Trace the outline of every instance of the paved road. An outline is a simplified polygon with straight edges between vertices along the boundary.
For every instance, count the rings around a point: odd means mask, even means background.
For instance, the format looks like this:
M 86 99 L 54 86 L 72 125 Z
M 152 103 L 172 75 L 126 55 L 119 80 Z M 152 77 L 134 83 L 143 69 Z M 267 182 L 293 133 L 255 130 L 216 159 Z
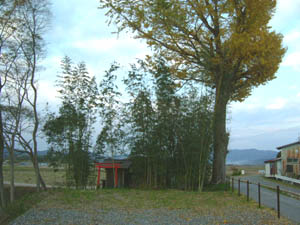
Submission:
M 300 224 L 300 200 L 295 199 L 281 194 L 280 197 L 280 207 L 281 215 L 293 221 L 297 224 Z M 261 187 L 261 204 L 270 208 L 277 210 L 277 195 L 274 191 L 264 188 Z M 254 184 L 250 184 L 249 187 L 249 195 L 251 199 L 253 199 L 258 202 L 258 186 Z M 241 182 L 241 193 L 246 195 L 247 191 L 247 187 L 246 183 Z M 251 177 L 244 177 L 240 180 L 248 180 L 256 183 L 259 178 L 255 177 L 256 178 L 251 179 Z M 238 188 L 238 184 L 236 181 L 234 185 L 236 189 Z M 275 183 L 275 186 L 279 184 Z M 274 183 L 269 186 L 273 185 L 274 186 Z
M 275 182 L 271 178 L 267 179 L 260 175 L 254 175 L 250 176 L 240 177 L 242 181 L 243 180 L 249 180 L 251 182 L 255 183 L 259 183 L 263 185 L 270 186 L 276 188 L 278 184 L 280 186 L 280 190 L 284 190 L 300 194 L 300 188 L 299 184 L 298 187 L 291 187 L 289 184 L 289 186 Z

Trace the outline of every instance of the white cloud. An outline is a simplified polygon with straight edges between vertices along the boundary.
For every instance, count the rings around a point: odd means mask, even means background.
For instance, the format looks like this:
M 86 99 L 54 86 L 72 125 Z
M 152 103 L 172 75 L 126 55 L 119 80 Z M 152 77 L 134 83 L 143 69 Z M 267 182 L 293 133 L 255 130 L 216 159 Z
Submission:
M 289 49 L 288 50 L 285 56 L 281 65 L 284 66 L 290 67 L 296 71 L 300 72 L 300 65 L 299 61 L 300 57 L 300 22 L 296 29 L 293 29 L 286 34 L 283 41 L 285 46 Z
M 57 93 L 57 88 L 52 84 L 54 83 L 44 80 L 40 80 L 38 83 L 38 91 L 39 101 L 40 103 L 44 103 L 48 102 L 50 104 L 57 104 L 59 101 L 58 97 L 59 95 L 58 91 Z
M 263 105 L 263 101 L 261 99 L 253 97 L 251 97 L 242 102 L 234 102 L 230 104 L 230 110 L 234 112 L 244 111 L 248 111 L 247 112 L 256 110 L 262 107 Z
M 300 12 L 300 4 L 299 0 L 278 0 L 277 3 L 277 9 L 279 12 L 280 13 L 286 15 L 295 14 Z
M 267 105 L 265 108 L 269 110 L 277 110 L 281 109 L 287 104 L 287 100 L 283 98 L 276 98 L 273 102 L 273 103 Z
M 297 95 L 297 97 L 300 97 L 300 91 Z
M 54 56 L 50 56 L 52 57 L 48 57 L 44 60 L 43 61 L 41 64 L 45 67 L 52 67 L 54 65 L 60 65 L 62 58 L 63 57 Z
M 291 67 L 295 70 L 299 72 L 300 72 L 300 51 L 296 51 L 298 52 L 294 52 L 287 55 L 284 59 L 281 65 L 284 66 Z
M 289 89 L 292 90 L 297 90 L 298 88 L 298 86 L 296 85 L 293 85 L 289 86 Z
M 86 51 L 102 53 L 105 52 L 109 52 L 114 51 L 114 53 L 117 51 L 127 50 L 127 53 L 145 51 L 147 48 L 147 46 L 139 41 L 135 39 L 131 38 L 118 39 L 116 38 L 105 38 L 103 39 L 78 40 L 71 43 L 71 47 L 76 48 L 83 49 Z
M 290 45 L 291 44 L 299 44 L 300 38 L 300 31 L 297 29 L 290 31 L 289 33 L 285 35 L 283 40 L 284 44 Z
M 290 25 L 296 22 L 296 24 L 299 20 L 297 21 L 298 17 L 299 19 L 300 9 L 300 1 L 298 0 L 278 0 L 275 14 L 272 20 L 271 21 L 271 25 L 276 27 L 277 29 L 284 30 Z

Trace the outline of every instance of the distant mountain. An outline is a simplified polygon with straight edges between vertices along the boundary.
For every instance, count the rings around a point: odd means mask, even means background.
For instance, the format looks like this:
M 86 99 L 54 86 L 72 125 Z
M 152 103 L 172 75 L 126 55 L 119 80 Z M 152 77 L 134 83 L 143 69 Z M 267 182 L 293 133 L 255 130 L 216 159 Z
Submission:
M 18 158 L 22 157 L 22 158 L 26 157 L 25 158 L 29 156 L 25 153 L 15 152 L 15 157 Z M 4 160 L 7 160 L 9 157 L 9 153 L 7 149 L 5 147 L 4 150 Z
M 28 158 L 29 160 L 29 157 L 27 153 L 25 153 L 15 152 L 15 155 L 16 159 L 21 158 Z M 4 150 L 4 160 L 7 160 L 9 157 L 9 153 L 7 149 L 5 147 Z M 47 155 L 47 150 L 43 151 L 38 151 L 38 156 L 42 157 Z
M 232 149 L 231 151 L 230 149 L 226 159 L 226 164 L 243 165 L 260 165 L 264 164 L 264 161 L 276 158 L 278 151 L 268 150 L 247 149 L 242 149 L 238 150 L 236 149 Z
M 38 151 L 38 156 L 46 156 L 48 151 L 46 150 L 42 151 Z

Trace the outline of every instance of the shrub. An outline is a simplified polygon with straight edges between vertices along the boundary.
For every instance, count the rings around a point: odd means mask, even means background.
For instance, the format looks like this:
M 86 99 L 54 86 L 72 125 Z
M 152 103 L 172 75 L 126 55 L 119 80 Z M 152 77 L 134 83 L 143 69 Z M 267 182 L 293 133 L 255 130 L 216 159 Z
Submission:
M 232 176 L 237 176 L 241 175 L 241 169 L 240 171 L 237 167 L 233 167 L 231 168 L 232 172 Z

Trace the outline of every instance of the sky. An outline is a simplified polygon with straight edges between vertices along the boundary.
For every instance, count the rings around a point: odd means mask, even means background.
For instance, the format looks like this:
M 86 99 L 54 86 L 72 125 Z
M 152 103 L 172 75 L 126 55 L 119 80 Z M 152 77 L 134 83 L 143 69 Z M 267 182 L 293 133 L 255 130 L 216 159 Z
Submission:
M 273 150 L 277 147 L 297 141 L 300 134 L 300 0 L 278 0 L 276 12 L 270 23 L 273 29 L 284 36 L 283 44 L 288 49 L 279 69 L 276 74 L 277 78 L 260 87 L 253 89 L 252 95 L 243 102 L 232 102 L 228 108 L 228 115 L 227 128 L 230 133 L 229 149 L 247 149 L 254 148 L 262 150 Z M 59 100 L 55 85 L 55 81 L 60 70 L 60 61 L 66 54 L 76 63 L 84 61 L 87 65 L 90 74 L 95 76 L 99 81 L 112 62 L 116 61 L 124 68 L 135 62 L 137 58 L 144 58 L 146 54 L 150 55 L 151 51 L 144 42 L 132 38 L 131 33 L 112 34 L 117 28 L 112 25 L 108 26 L 104 10 L 98 9 L 98 0 L 52 0 L 51 10 L 52 14 L 51 26 L 45 36 L 47 47 L 47 57 L 43 60 L 39 80 L 39 102 L 44 106 L 47 101 L 52 109 L 58 108 Z

